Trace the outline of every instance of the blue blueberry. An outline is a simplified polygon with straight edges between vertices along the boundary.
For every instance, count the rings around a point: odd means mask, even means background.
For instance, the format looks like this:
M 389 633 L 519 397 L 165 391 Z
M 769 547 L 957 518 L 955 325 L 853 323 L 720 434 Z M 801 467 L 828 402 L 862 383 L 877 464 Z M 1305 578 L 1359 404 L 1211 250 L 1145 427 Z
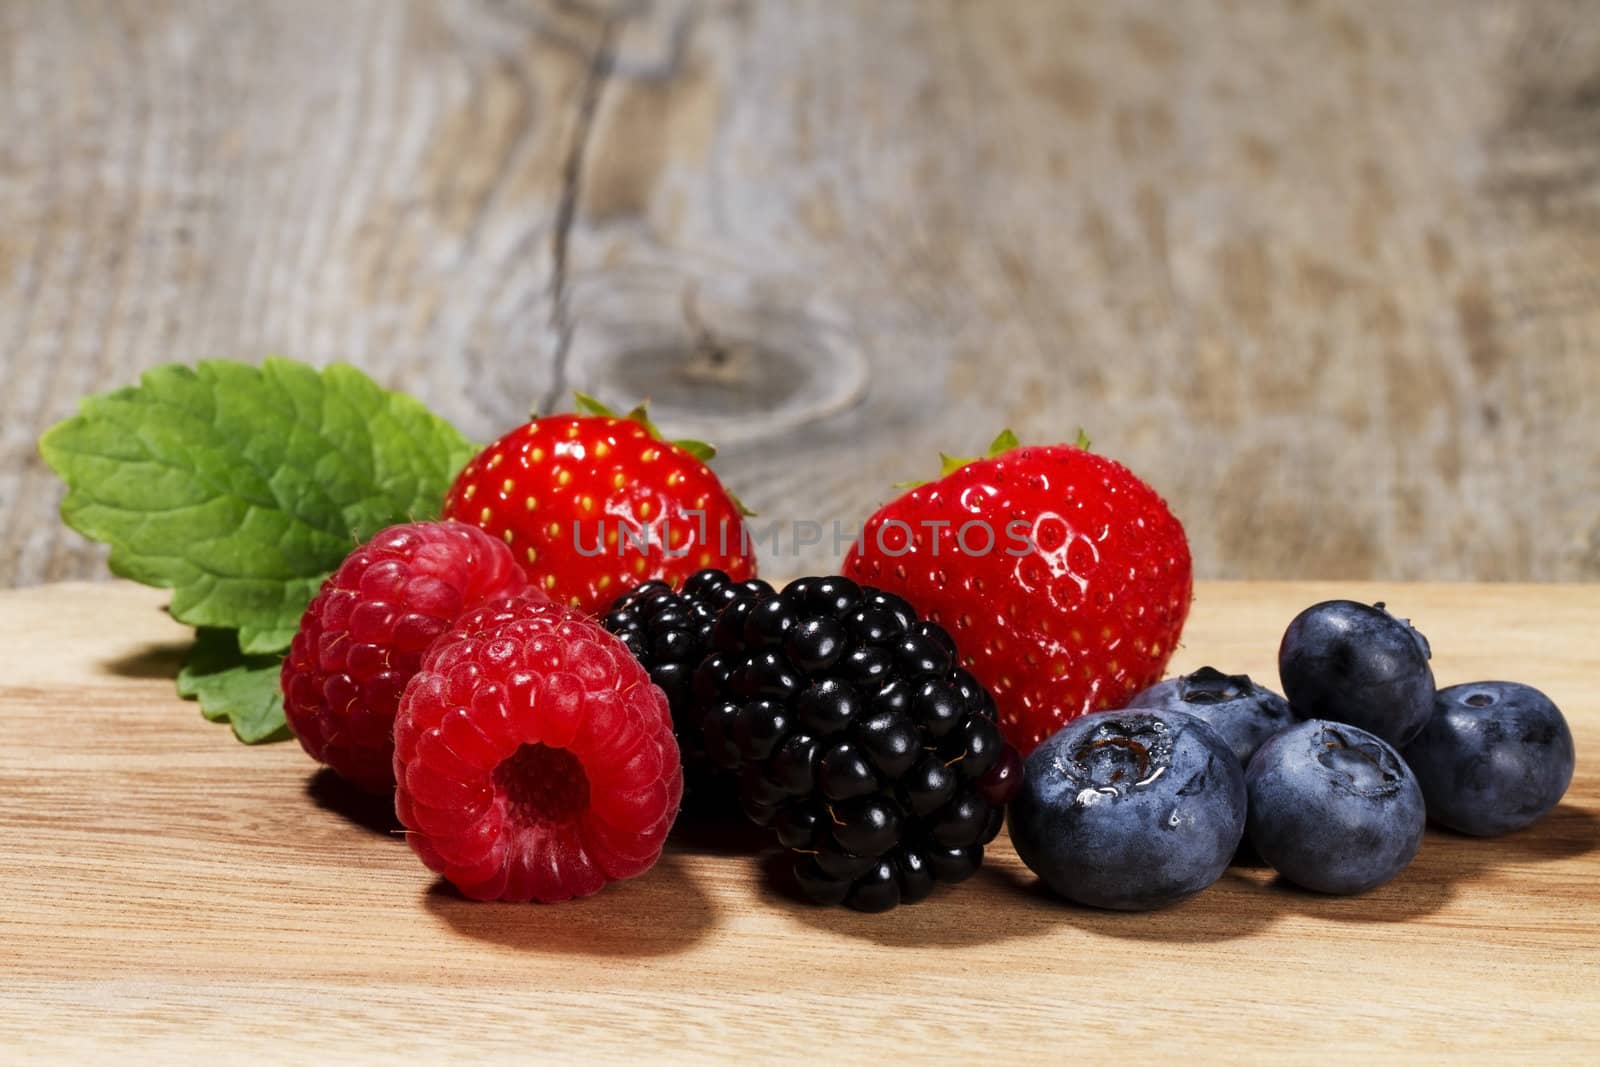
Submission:
M 1433 716 L 1403 754 L 1420 782 L 1429 818 L 1445 827 L 1476 836 L 1493 836 L 1521 829 L 1536 821 L 1557 804 L 1570 784 L 1575 764 L 1574 742 L 1562 713 L 1545 694 L 1529 686 L 1509 682 L 1489 681 L 1449 687 L 1438 692 Z
M 1208 886 L 1222 874 L 1241 839 L 1246 818 L 1243 771 L 1225 741 L 1203 721 L 1178 711 L 1125 710 L 1092 714 L 1073 721 L 1039 746 L 1027 760 L 1023 786 L 1009 810 L 1011 838 L 1021 860 L 1056 893 L 1078 903 L 1119 910 L 1145 910 L 1175 902 Z
M 1246 675 L 1227 675 L 1207 665 L 1191 674 L 1162 681 L 1138 693 L 1128 702 L 1127 707 L 1178 711 L 1189 713 L 1206 722 L 1223 738 L 1243 767 L 1266 739 L 1292 724 L 1294 720 L 1287 701 L 1281 696 L 1256 684 Z
M 1288 880 L 1306 888 L 1330 894 L 1357 894 L 1389 881 L 1408 865 L 1418 850 L 1425 825 L 1424 800 L 1415 776 L 1392 747 L 1369 732 L 1341 723 L 1312 719 L 1278 733 L 1260 748 L 1246 771 L 1249 804 L 1248 839 L 1258 855 Z
M 1279 651 L 1279 672 L 1284 693 L 1297 717 L 1347 723 L 1374 734 L 1393 745 L 1404 746 L 1423 728 L 1432 713 L 1436 685 L 1429 665 L 1430 651 L 1427 640 L 1406 621 L 1391 616 L 1380 602 L 1372 607 L 1343 599 L 1315 604 L 1299 614 L 1287 627 Z

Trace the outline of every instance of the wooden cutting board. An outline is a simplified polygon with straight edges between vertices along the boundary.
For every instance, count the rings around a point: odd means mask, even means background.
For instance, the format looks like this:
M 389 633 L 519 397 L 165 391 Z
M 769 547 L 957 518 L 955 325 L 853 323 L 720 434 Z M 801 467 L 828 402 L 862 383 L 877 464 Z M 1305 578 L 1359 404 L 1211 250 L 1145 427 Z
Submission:
M 917 906 L 874 917 L 797 905 L 766 887 L 760 859 L 727 840 L 676 839 L 653 872 L 582 902 L 551 907 L 476 904 L 456 898 L 412 858 L 381 804 L 353 798 L 289 743 L 248 749 L 173 695 L 172 680 L 187 634 L 161 612 L 162 593 L 119 583 L 51 586 L 0 594 L 0 885 L 0 1047 L 11 1056 L 340 1061 L 413 1054 L 552 1060 L 986 1061 L 1336 1060 L 1354 1056 L 1596 1061 L 1600 964 L 1600 587 L 1202 584 L 1177 669 L 1211 663 L 1273 682 L 1277 637 L 1298 608 L 1332 595 L 1386 600 L 1430 635 L 1441 684 L 1507 676 L 1543 687 L 1568 713 L 1580 757 L 1567 801 L 1535 828 L 1496 842 L 1430 832 L 1418 859 L 1396 882 L 1355 900 L 1312 896 L 1278 884 L 1267 870 L 1234 868 L 1198 898 L 1159 913 L 1126 916 L 1079 909 L 1046 898 L 1001 836 L 980 875 Z

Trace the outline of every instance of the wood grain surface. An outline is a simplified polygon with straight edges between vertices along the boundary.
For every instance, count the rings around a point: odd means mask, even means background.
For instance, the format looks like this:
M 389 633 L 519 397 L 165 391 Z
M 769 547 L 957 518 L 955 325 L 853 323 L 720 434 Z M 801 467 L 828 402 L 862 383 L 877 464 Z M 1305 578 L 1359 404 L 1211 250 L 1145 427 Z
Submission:
M 89 391 L 127 383 L 158 361 L 279 354 L 358 363 L 388 385 L 413 391 L 483 441 L 581 384 L 618 403 L 651 394 L 666 428 L 724 442 L 723 473 L 768 518 L 860 521 L 893 483 L 929 471 L 936 451 L 971 452 L 1007 423 L 1030 439 L 1070 439 L 1078 425 L 1167 494 L 1188 526 L 1202 576 L 1600 579 L 1600 23 L 1589 0 L 1296 0 L 982 0 L 340 0 L 12 0 L 0 12 L 0 357 L 0 584 L 98 575 L 102 554 L 51 521 L 61 488 L 36 457 L 36 435 Z M 808 571 L 833 562 L 824 545 L 785 566 Z
M 0 880 L 0 1048 L 16 1059 L 325 1062 L 420 1056 L 548 1062 L 1322 1062 L 1593 1062 L 1600 1054 L 1596 992 L 1600 971 L 1600 771 L 1600 655 L 1592 639 L 1600 598 L 1595 587 L 1202 583 L 1178 669 L 1213 663 L 1275 681 L 1275 644 L 1287 620 L 1308 602 L 1334 594 L 1385 599 L 1429 633 L 1441 683 L 1510 676 L 1538 684 L 1567 711 L 1580 757 L 1569 797 L 1536 827 L 1495 842 L 1429 831 L 1418 859 L 1398 880 L 1358 899 L 1317 897 L 1278 884 L 1267 870 L 1236 867 L 1201 895 L 1166 911 L 1130 916 L 1073 908 L 1044 896 L 1002 835 L 974 880 L 878 917 L 796 904 L 766 887 L 762 858 L 733 841 L 677 832 L 654 871 L 581 902 L 551 907 L 477 904 L 457 898 L 412 858 L 383 803 L 354 798 L 289 744 L 247 749 L 173 695 L 171 680 L 187 634 L 162 613 L 160 593 L 121 583 L 56 585 L 0 594 Z

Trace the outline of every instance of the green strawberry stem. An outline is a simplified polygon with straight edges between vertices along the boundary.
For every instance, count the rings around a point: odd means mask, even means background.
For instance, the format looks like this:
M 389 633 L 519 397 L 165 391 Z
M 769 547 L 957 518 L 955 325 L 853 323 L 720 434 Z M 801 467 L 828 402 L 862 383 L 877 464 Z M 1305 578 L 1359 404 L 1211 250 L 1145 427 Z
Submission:
M 579 414 L 628 419 L 645 427 L 654 438 L 665 441 L 687 452 L 702 463 L 709 464 L 717 454 L 717 448 L 710 443 L 694 439 L 667 439 L 648 416 L 648 400 L 641 402 L 625 415 L 619 415 L 616 411 L 594 396 L 574 390 L 575 408 Z M 731 490 L 724 489 L 742 516 L 747 518 L 756 516 Z
M 1001 431 L 992 441 L 983 456 L 953 456 L 940 452 L 941 467 L 940 477 L 944 477 L 978 460 L 994 458 L 1022 446 L 1020 440 L 1012 430 L 1008 428 Z M 1078 427 L 1073 446 L 1085 451 L 1090 451 L 1091 442 L 1083 427 Z M 892 485 L 897 489 L 914 489 L 926 484 L 928 479 L 897 482 Z

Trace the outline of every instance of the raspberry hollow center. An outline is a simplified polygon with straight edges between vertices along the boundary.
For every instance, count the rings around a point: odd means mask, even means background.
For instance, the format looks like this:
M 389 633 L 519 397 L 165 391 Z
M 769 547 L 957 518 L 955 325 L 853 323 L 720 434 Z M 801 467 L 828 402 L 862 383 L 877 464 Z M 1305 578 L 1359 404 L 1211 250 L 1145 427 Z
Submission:
M 537 743 L 522 745 L 511 757 L 500 764 L 493 773 L 495 785 L 506 798 L 508 812 L 521 821 L 529 823 L 567 822 L 575 818 L 588 807 L 590 800 L 590 785 L 581 763 L 569 750 Z

